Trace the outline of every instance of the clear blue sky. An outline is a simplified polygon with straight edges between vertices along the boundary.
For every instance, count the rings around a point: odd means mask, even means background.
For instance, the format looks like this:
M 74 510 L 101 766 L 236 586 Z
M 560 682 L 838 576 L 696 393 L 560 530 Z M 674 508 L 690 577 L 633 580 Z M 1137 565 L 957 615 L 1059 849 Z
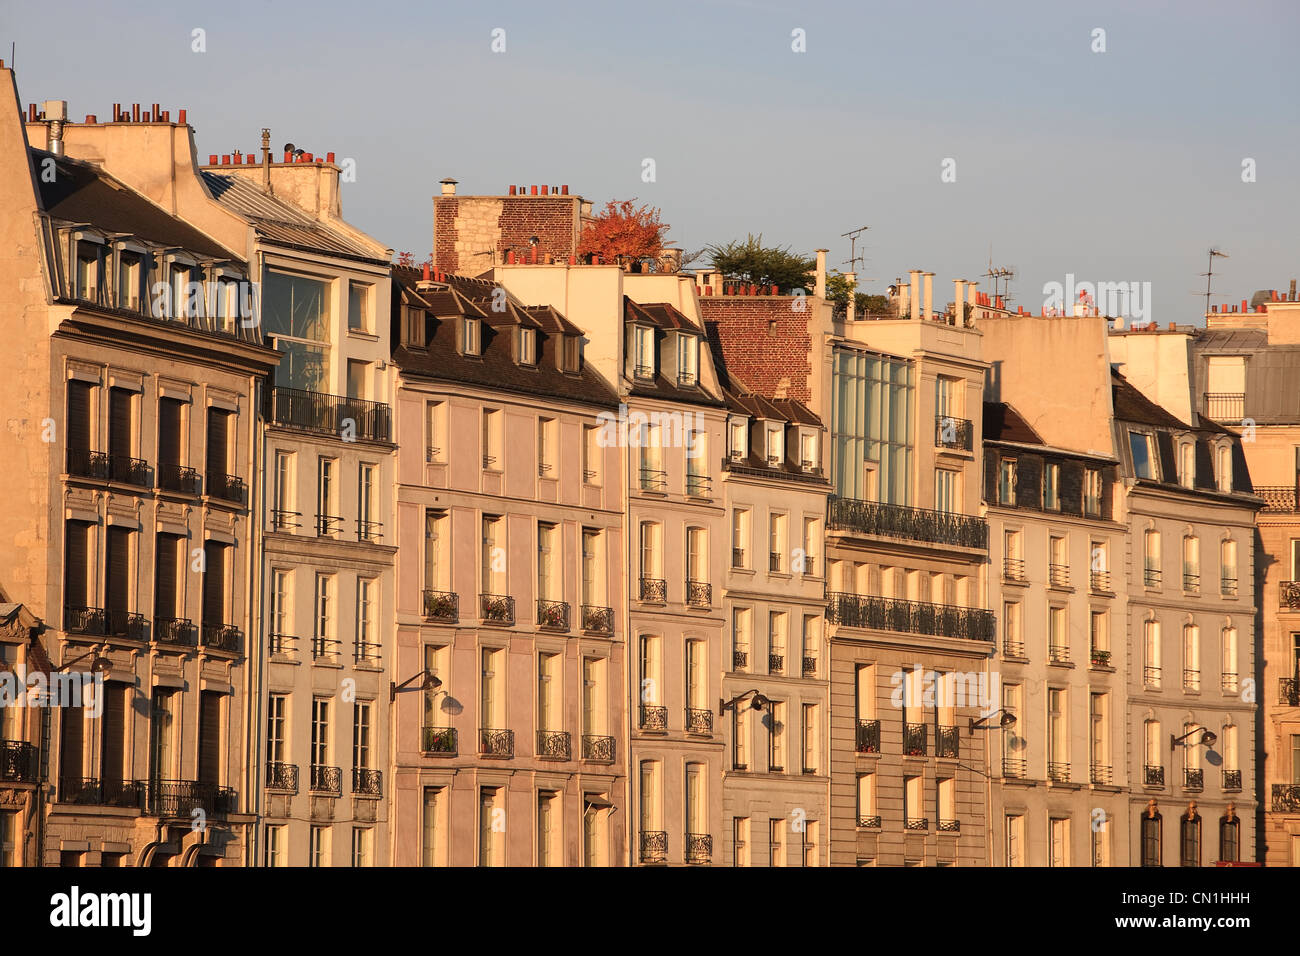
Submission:
M 424 255 L 430 247 L 430 198 L 442 176 L 455 176 L 463 193 L 502 193 L 508 184 L 563 183 L 595 202 L 635 197 L 661 207 L 674 243 L 688 250 L 752 233 L 802 252 L 829 246 L 833 266 L 849 256 L 843 232 L 867 224 L 863 291 L 876 292 L 911 267 L 936 272 L 935 302 L 948 301 L 952 277 L 975 277 L 993 263 L 1017 268 L 1015 302 L 1037 310 L 1048 281 L 1150 281 L 1156 321 L 1198 321 L 1207 247 L 1217 244 L 1232 256 L 1216 262 L 1215 301 L 1236 300 L 1300 275 L 1296 246 L 1300 10 L 1294 2 L 830 3 L 749 0 L 637 3 L 287 3 L 269 0 L 166 4 L 134 17 L 115 4 L 74 0 L 0 12 L 0 57 L 15 43 L 19 90 L 24 102 L 66 98 L 73 116 L 110 117 L 112 102 L 160 102 L 167 109 L 187 108 L 201 155 L 257 148 L 263 125 L 282 143 L 356 159 L 358 181 L 343 188 L 344 216 L 395 249 Z M 1243 184 L 1240 164 L 1248 156 L 1257 162 L 1257 182 Z M 206 53 L 191 52 L 193 29 L 206 30 Z M 939 179 L 943 159 L 956 160 L 956 182 Z M 491 52 L 493 28 L 505 29 L 506 52 Z M 641 182 L 644 158 L 655 159 L 657 181 Z M 1105 29 L 1106 53 L 1092 53 L 1094 28 Z M 806 31 L 806 53 L 791 51 L 794 29 Z

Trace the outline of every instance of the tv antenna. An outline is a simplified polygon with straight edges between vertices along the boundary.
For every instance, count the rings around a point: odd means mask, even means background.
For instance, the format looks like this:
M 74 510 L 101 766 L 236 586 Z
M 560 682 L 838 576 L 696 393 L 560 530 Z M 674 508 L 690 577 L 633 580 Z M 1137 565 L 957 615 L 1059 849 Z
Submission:
M 1015 277 L 1016 271 L 1014 267 L 993 267 L 990 262 L 989 270 L 985 274 L 991 281 L 993 285 L 993 294 L 996 301 L 999 282 L 1005 283 L 1002 295 L 1004 302 L 1009 302 L 1012 298 L 1009 292 L 1011 279 Z
M 856 254 L 856 241 L 860 234 L 868 230 L 870 228 L 864 225 L 841 235 L 851 239 L 851 254 L 850 259 L 843 261 L 843 264 L 847 264 L 851 266 L 851 270 L 856 272 L 855 263 L 865 263 L 865 258 Z
M 1207 272 L 1203 274 L 1207 279 L 1205 295 L 1206 304 L 1204 312 L 1208 315 L 1210 311 L 1211 286 L 1213 271 L 1213 261 L 1215 257 L 1229 258 L 1228 254 L 1219 250 L 1217 247 L 1211 247 L 1208 252 L 1208 263 Z

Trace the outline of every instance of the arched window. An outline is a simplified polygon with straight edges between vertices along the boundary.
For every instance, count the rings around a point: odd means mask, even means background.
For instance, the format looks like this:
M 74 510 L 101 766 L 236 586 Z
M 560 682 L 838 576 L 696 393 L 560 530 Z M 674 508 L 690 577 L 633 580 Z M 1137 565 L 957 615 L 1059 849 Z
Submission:
M 1234 862 L 1239 861 L 1239 818 L 1234 815 L 1231 819 L 1225 815 L 1220 822 L 1219 861 Z
M 1141 866 L 1161 866 L 1161 849 L 1162 817 L 1158 811 L 1148 810 L 1143 810 L 1140 821 Z
M 1195 867 L 1200 865 L 1201 839 L 1201 819 L 1199 815 L 1194 813 L 1190 816 L 1185 813 L 1180 817 L 1180 866 Z

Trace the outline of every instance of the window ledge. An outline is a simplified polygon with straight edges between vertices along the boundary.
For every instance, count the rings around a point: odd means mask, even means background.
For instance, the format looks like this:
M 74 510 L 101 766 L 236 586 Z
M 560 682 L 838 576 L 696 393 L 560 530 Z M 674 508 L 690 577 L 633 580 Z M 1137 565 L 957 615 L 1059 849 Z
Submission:
M 347 335 L 350 337 L 378 343 L 380 339 L 379 335 L 373 332 L 363 329 L 359 329 L 347 328 Z

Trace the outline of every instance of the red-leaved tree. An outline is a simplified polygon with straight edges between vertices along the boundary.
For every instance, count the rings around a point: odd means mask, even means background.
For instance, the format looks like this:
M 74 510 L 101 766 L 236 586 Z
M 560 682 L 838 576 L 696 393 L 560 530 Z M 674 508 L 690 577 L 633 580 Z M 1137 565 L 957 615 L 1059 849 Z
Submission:
M 604 262 L 616 261 L 620 256 L 635 259 L 657 259 L 663 251 L 665 234 L 670 226 L 660 221 L 660 209 L 647 204 L 635 208 L 636 199 L 619 201 L 609 201 L 603 211 L 588 223 L 582 234 L 578 249 L 579 256 L 597 255 Z

